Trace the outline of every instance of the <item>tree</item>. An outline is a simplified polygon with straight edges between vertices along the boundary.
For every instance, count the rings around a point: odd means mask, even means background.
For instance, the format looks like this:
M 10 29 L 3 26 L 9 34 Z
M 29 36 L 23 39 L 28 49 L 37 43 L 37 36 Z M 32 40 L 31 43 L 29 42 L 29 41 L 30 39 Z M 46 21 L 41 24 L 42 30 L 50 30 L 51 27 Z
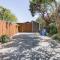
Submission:
M 42 28 L 46 27 L 46 23 L 41 17 L 40 15 L 36 20 L 37 23 L 39 23 L 39 30 Z
M 50 20 L 52 13 L 53 12 L 55 13 L 53 14 L 56 20 L 56 23 L 58 32 L 60 32 L 60 25 L 59 18 L 60 20 L 59 16 L 60 18 L 59 13 L 60 11 L 59 6 L 60 4 L 57 3 L 56 0 L 31 0 L 30 3 L 30 11 L 33 17 L 35 14 L 36 13 L 41 13 L 42 17 L 43 19 L 44 17 L 44 20 L 48 23 L 52 22 L 51 21 L 51 18 Z M 49 12 L 50 12 L 50 13 L 49 14 Z
M 5 8 L 1 6 L 0 7 L 0 20 L 4 20 L 10 22 L 16 22 L 17 19 L 15 15 L 12 14 L 10 10 Z
M 31 1 L 30 2 L 30 11 L 33 17 L 35 14 L 36 13 L 41 13 L 43 18 L 44 18 L 44 20 L 49 23 L 50 22 L 49 13 L 48 11 L 52 12 L 50 11 L 52 11 L 51 8 L 53 9 L 52 6 L 52 2 L 51 4 L 52 0 L 33 0 Z M 48 20 L 49 21 L 47 21 L 47 20 Z
M 57 30 L 56 23 L 50 23 L 49 26 L 50 29 L 49 34 L 52 35 L 56 34 L 57 32 Z

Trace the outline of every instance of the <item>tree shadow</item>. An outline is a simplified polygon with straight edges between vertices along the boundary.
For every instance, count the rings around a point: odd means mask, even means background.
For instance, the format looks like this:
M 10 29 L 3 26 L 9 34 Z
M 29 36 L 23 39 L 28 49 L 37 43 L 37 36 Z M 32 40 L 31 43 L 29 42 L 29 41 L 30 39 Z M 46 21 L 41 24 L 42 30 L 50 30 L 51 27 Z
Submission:
M 21 60 L 21 57 L 24 57 L 26 55 L 22 54 L 23 53 L 23 51 L 27 51 L 27 50 L 30 50 L 35 47 L 38 46 L 38 43 L 41 42 L 38 40 L 38 37 L 35 37 L 31 35 L 18 35 L 13 37 L 12 39 L 14 41 L 13 43 L 9 44 L 8 45 L 4 46 L 4 48 L 17 47 L 17 49 L 12 52 L 9 51 L 8 53 L 5 53 L 4 55 L 2 53 L 0 58 L 2 58 L 3 60 L 12 60 L 13 58 L 14 60 Z M 19 56 L 19 59 L 18 59 Z M 6 58 L 5 57 L 6 57 Z M 5 59 L 4 59 L 5 58 Z
M 0 53 L 0 60 L 51 60 L 50 58 L 54 56 L 54 54 L 51 53 L 55 51 L 50 52 L 46 50 L 47 49 L 41 46 L 39 46 L 39 42 L 40 42 L 40 40 L 37 40 L 41 38 L 36 37 L 34 35 L 18 35 L 13 37 L 12 39 L 14 42 L 13 43 L 5 46 L 4 46 L 5 48 L 10 48 L 10 47 L 13 47 L 14 48 L 16 47 L 16 49 L 14 50 L 13 49 L 9 50 L 7 53 L 4 54 Z M 54 44 L 53 42 L 52 44 Z M 37 49 L 36 51 L 35 49 Z M 13 50 L 12 52 L 11 50 Z M 38 46 L 39 46 L 39 49 Z M 54 45 L 55 46 L 55 45 Z M 53 46 L 52 46 L 53 47 Z M 37 48 L 36 48 L 37 47 Z M 37 48 L 38 48 L 38 49 Z M 57 60 L 58 60 L 58 59 Z
M 38 46 L 38 44 L 40 41 L 39 42 L 38 37 L 35 37 L 27 35 L 16 35 L 18 36 L 14 36 L 12 39 L 14 42 L 13 43 L 3 47 L 13 47 L 11 46 L 15 47 L 22 46 L 27 49 L 28 49 Z

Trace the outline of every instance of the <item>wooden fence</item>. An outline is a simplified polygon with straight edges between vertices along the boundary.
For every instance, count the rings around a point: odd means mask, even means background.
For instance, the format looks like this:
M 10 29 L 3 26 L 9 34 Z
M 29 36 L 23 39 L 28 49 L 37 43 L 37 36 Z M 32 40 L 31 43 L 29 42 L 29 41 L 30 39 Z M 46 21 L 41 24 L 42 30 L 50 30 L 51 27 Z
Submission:
M 3 35 L 5 35 L 12 36 L 18 32 L 18 25 L 17 24 L 13 24 L 5 21 L 0 20 L 0 36 Z
M 37 32 L 39 29 L 39 24 L 36 22 L 28 22 L 24 23 L 17 23 L 18 25 L 18 32 Z
M 39 24 L 35 22 L 31 22 L 21 23 L 14 24 L 1 20 L 0 21 L 0 36 L 3 35 L 13 36 L 15 34 L 19 32 L 37 32 L 39 29 Z

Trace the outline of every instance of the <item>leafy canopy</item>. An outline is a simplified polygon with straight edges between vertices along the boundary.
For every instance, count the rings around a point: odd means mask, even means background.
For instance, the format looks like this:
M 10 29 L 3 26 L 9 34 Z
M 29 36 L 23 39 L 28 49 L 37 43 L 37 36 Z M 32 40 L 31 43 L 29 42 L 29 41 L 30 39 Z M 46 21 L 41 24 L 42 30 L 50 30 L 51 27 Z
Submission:
M 12 13 L 9 9 L 3 8 L 5 7 L 0 6 L 0 20 L 4 20 L 10 22 L 16 22 L 17 19 L 15 15 L 13 14 Z
M 48 8 L 53 6 L 52 5 L 51 3 L 56 1 L 55 0 L 32 0 L 30 1 L 30 5 L 29 8 L 30 6 L 30 11 L 33 17 L 35 14 L 35 13 L 39 12 L 37 13 L 43 13 L 44 15 L 44 12 L 47 12 Z

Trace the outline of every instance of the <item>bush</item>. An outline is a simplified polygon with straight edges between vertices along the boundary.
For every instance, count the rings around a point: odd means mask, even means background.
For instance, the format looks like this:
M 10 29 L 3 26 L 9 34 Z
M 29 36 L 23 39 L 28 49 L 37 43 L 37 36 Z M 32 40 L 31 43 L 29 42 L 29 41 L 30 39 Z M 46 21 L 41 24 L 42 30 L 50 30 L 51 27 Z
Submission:
M 53 39 L 59 41 L 60 41 L 60 34 L 56 34 L 52 36 Z
M 56 34 L 57 33 L 57 29 L 56 24 L 52 23 L 50 25 L 50 30 L 49 34 L 52 35 Z
M 9 41 L 9 37 L 6 35 L 2 35 L 0 38 L 0 42 L 3 43 L 7 43 Z

